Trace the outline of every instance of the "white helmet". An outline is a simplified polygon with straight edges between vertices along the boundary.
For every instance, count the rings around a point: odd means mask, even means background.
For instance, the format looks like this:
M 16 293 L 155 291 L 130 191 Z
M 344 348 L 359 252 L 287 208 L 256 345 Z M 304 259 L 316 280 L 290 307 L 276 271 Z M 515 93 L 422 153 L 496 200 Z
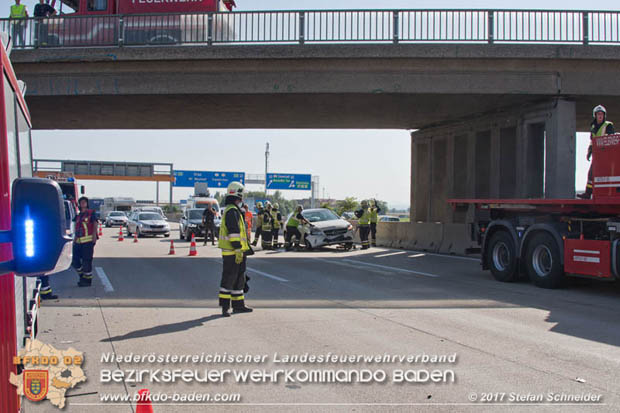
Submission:
M 263 203 L 259 201 L 259 202 L 256 203 L 256 207 L 260 209 L 264 208 L 263 207 Z
M 229 196 L 234 196 L 243 199 L 244 185 L 239 182 L 231 182 L 228 186 L 226 195 Z
M 596 113 L 599 112 L 603 112 L 606 118 L 606 109 L 605 107 L 601 105 L 597 105 L 593 110 L 593 117 L 596 117 Z

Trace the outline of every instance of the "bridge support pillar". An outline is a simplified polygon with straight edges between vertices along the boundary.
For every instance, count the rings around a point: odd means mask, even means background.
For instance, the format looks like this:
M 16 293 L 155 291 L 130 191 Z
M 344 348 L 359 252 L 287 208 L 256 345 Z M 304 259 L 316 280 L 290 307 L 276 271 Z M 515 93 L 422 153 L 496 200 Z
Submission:
M 454 210 L 445 202 L 451 198 L 574 198 L 574 192 L 576 127 L 576 107 L 573 101 L 562 99 L 554 99 L 542 103 L 538 102 L 527 106 L 496 111 L 467 119 L 450 122 L 412 132 L 411 185 L 411 223 L 433 223 L 466 225 L 473 217 L 473 210 L 464 211 Z

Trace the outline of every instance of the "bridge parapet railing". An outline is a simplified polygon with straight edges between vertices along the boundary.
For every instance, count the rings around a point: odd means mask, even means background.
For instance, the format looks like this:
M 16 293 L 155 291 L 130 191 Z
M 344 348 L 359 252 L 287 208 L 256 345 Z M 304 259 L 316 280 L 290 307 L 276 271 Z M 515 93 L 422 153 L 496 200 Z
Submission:
M 212 13 L 93 16 L 76 16 L 66 15 L 44 19 L 31 18 L 23 20 L 0 19 L 0 29 L 12 35 L 15 48 L 121 46 L 169 45 L 262 44 L 350 43 L 530 43 L 602 44 L 620 44 L 620 11 L 508 10 L 438 10 L 321 10 L 251 11 Z

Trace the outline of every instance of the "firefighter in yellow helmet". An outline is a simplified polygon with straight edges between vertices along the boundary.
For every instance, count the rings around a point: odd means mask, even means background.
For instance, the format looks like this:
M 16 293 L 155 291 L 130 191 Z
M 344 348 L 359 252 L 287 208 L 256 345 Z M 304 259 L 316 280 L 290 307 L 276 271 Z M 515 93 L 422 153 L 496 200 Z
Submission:
M 277 249 L 278 247 L 279 233 L 283 223 L 282 224 L 283 219 L 281 214 L 279 210 L 279 205 L 276 201 L 273 205 L 271 213 L 272 219 L 272 248 Z
M 223 269 L 219 295 L 219 304 L 222 309 L 222 316 L 226 317 L 230 316 L 229 311 L 232 303 L 233 313 L 243 313 L 254 311 L 245 305 L 244 289 L 246 285 L 246 259 L 250 249 L 245 226 L 245 219 L 241 209 L 244 187 L 240 182 L 231 182 L 228 186 L 224 203 L 225 208 L 223 213 L 218 240 L 218 247 L 222 250 L 223 262 Z
M 362 249 L 367 249 L 370 247 L 368 238 L 370 230 L 370 212 L 369 205 L 367 200 L 363 200 L 361 203 L 361 208 L 354 213 L 358 219 L 358 225 L 360 236 L 361 241 Z
M 252 245 L 255 246 L 258 244 L 258 240 L 261 236 L 264 210 L 262 202 L 258 201 L 256 204 L 257 216 L 256 215 L 257 221 L 257 227 L 255 233 L 254 241 L 253 241 Z
M 293 247 L 291 240 L 295 236 L 295 247 L 299 248 L 302 237 L 299 227 L 303 225 L 312 225 L 302 214 L 303 206 L 299 205 L 296 208 L 295 212 L 291 215 L 286 224 L 285 250 L 290 251 Z
M 590 161 L 592 154 L 592 142 L 595 137 L 606 135 L 614 134 L 615 132 L 613 123 L 607 120 L 606 107 L 599 105 L 593 109 L 593 119 L 591 123 L 591 142 L 589 148 L 588 146 L 587 160 Z M 593 175 L 592 164 L 589 169 L 586 189 L 585 193 L 577 195 L 579 198 L 586 199 L 590 199 L 593 191 Z
M 377 230 L 378 216 L 381 212 L 381 211 L 376 200 L 372 200 L 370 207 L 370 226 L 371 244 L 373 247 L 377 247 L 376 240 L 376 234 Z
M 270 202 L 266 201 L 264 210 L 262 214 L 262 220 L 261 245 L 264 250 L 271 249 L 272 243 L 272 229 L 273 227 L 271 211 L 272 213 L 272 206 Z

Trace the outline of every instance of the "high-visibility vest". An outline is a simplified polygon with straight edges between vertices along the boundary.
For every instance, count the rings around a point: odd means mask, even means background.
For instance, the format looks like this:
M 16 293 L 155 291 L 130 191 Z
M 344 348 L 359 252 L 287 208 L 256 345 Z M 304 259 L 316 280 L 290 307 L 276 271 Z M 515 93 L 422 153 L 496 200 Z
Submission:
M 95 224 L 96 226 L 96 221 L 93 216 L 94 210 L 87 210 L 84 212 L 79 214 L 76 218 L 76 226 L 75 241 L 77 244 L 81 244 L 93 242 L 96 238 L 96 231 Z
M 257 215 L 257 227 L 262 227 L 263 221 L 263 215 L 264 211 L 261 209 L 259 209 Z
M 370 209 L 370 223 L 377 223 L 378 221 L 378 211 L 376 207 L 374 207 Z
M 271 214 L 269 211 L 265 210 L 262 215 L 263 216 L 262 229 L 264 231 L 271 231 L 272 227 L 272 225 L 271 220 L 272 222 Z
M 248 243 L 245 222 L 243 215 L 234 204 L 229 204 L 225 209 L 222 218 L 219 232 L 218 243 L 218 248 L 222 249 L 222 254 L 223 256 L 235 254 L 235 249 L 232 244 L 232 242 L 236 241 L 241 243 L 241 251 L 247 251 L 250 249 Z M 229 233 L 226 221 L 229 211 L 236 209 L 239 213 L 239 217 L 238 224 L 240 233 Z
M 358 224 L 361 226 L 365 226 L 369 225 L 370 221 L 370 212 L 368 208 L 364 208 L 363 210 L 363 214 L 359 219 Z
M 591 132 L 594 138 L 595 137 L 599 137 L 605 135 L 606 135 L 606 130 L 609 125 L 613 125 L 613 123 L 608 121 L 604 121 L 599 128 L 595 131 L 594 129 L 596 125 L 592 125 L 591 128 Z
M 300 224 L 300 222 L 298 218 L 296 213 L 293 213 L 287 222 L 286 225 L 288 227 L 298 228 Z
M 280 221 L 278 218 L 278 214 L 279 214 L 277 210 L 272 210 L 271 215 L 273 219 L 273 229 L 280 229 L 281 225 Z
M 11 6 L 10 11 L 10 18 L 13 19 L 22 19 L 26 18 L 26 6 L 22 4 L 18 5 L 17 6 L 16 4 Z

